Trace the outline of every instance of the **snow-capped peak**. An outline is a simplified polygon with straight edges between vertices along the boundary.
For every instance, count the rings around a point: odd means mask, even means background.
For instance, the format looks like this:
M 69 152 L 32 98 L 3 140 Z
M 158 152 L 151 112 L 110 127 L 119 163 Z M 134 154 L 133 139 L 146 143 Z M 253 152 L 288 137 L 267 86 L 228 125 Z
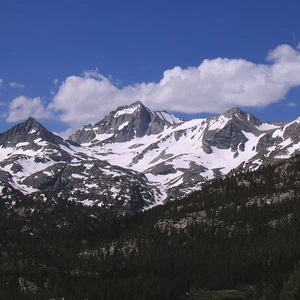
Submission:
M 133 114 L 140 109 L 143 105 L 141 102 L 136 102 L 128 106 L 123 106 L 118 108 L 115 113 L 114 118 L 117 118 L 122 115 L 131 115 Z
M 300 151 L 300 141 L 299 134 L 300 118 L 285 125 L 263 123 L 253 116 L 236 108 L 229 110 L 223 114 L 209 118 L 184 121 L 165 111 L 152 111 L 139 102 L 120 107 L 108 114 L 104 119 L 93 125 L 86 125 L 69 138 L 78 144 L 71 144 L 50 132 L 32 118 L 16 126 L 0 135 L 0 176 L 15 188 L 23 193 L 32 193 L 53 189 L 72 199 L 80 201 L 86 205 L 122 200 L 125 206 L 136 198 L 147 199 L 139 208 L 161 202 L 166 198 L 174 198 L 201 187 L 204 181 L 226 174 L 232 170 L 254 169 L 268 160 L 286 158 Z
M 154 112 L 147 108 L 140 102 L 136 102 L 127 106 L 122 106 L 111 112 L 102 120 L 98 122 L 92 127 L 86 126 L 81 130 L 77 131 L 75 134 L 71 135 L 69 139 L 78 143 L 93 143 L 93 144 L 101 142 L 111 143 L 114 142 L 123 142 L 149 135 L 157 134 L 161 133 L 164 129 L 173 125 L 182 123 L 184 121 L 165 111 L 159 112 Z

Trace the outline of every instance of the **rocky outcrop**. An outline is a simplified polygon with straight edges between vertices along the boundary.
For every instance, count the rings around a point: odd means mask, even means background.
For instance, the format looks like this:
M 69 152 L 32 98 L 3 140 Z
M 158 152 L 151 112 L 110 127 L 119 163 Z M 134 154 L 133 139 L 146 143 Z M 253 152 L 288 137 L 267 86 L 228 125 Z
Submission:
M 142 210 L 168 199 L 174 199 L 200 188 L 204 181 L 223 176 L 229 172 L 241 172 L 256 168 L 265 163 L 292 156 L 300 150 L 300 118 L 288 124 L 271 124 L 263 123 L 255 117 L 236 108 L 229 110 L 221 115 L 204 119 L 197 119 L 184 122 L 165 111 L 154 112 L 145 107 L 140 101 L 120 108 L 110 113 L 102 120 L 93 125 L 87 125 L 70 136 L 70 140 L 65 140 L 47 130 L 39 123 L 31 118 L 0 135 L 0 192 L 13 203 L 22 195 L 26 194 L 31 199 L 54 199 L 61 197 L 88 205 L 97 205 L 105 207 L 118 207 L 119 213 Z
M 145 173 L 150 173 L 154 175 L 162 175 L 173 174 L 177 172 L 176 169 L 171 165 L 163 162 L 158 164 L 153 167 L 146 170 Z
M 38 142 L 42 141 L 54 144 L 56 145 L 59 144 L 67 146 L 67 143 L 60 137 L 56 135 L 49 131 L 38 122 L 32 118 L 28 118 L 26 121 L 13 127 L 9 130 L 5 132 L 0 134 L 0 144 L 3 148 L 10 147 L 15 147 L 19 145 L 20 147 L 24 147 L 24 149 L 38 149 Z
M 43 170 L 35 173 L 25 179 L 22 183 L 41 192 L 54 192 L 60 196 L 72 200 L 88 205 L 96 205 L 106 207 L 113 205 L 117 205 L 122 207 L 127 210 L 130 208 L 135 211 L 154 205 L 159 191 L 149 184 L 146 177 L 141 173 L 126 169 L 117 166 L 113 166 L 104 161 L 96 160 L 90 160 L 77 163 L 58 163 Z
M 88 143 L 94 140 L 96 136 L 92 125 L 90 124 L 85 126 L 84 125 L 83 129 L 77 131 L 69 137 L 69 140 L 77 143 L 80 144 Z
M 168 127 L 180 121 L 180 120 L 165 112 L 152 112 L 140 102 L 136 102 L 127 106 L 121 106 L 115 111 L 110 112 L 104 119 L 93 126 L 89 125 L 86 126 L 69 137 L 69 139 L 78 143 L 88 143 L 94 141 L 94 143 L 101 142 L 109 143 L 118 142 L 123 142 L 128 141 L 136 137 L 142 137 L 146 135 L 157 134 L 161 133 L 165 127 Z M 96 139 L 98 135 L 100 139 Z M 169 118 L 165 117 L 169 115 Z
M 211 145 L 220 149 L 230 149 L 234 152 L 238 150 L 244 151 L 245 144 L 248 140 L 242 132 L 250 132 L 256 135 L 260 133 L 256 127 L 262 125 L 261 121 L 250 114 L 244 112 L 237 108 L 235 108 L 225 112 L 222 117 L 227 119 L 223 128 L 212 129 L 212 131 L 209 126 L 205 131 L 203 135 L 204 147 L 206 153 L 211 153 Z M 208 124 L 212 123 L 213 120 L 217 121 L 221 117 L 217 116 L 206 119 Z

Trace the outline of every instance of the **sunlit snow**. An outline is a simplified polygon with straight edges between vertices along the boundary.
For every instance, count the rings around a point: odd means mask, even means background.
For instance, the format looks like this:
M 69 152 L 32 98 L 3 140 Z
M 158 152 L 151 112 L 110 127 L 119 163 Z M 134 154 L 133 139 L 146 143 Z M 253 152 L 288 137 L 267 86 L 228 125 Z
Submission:
M 137 109 L 138 111 L 139 105 L 136 105 L 136 106 L 129 108 L 121 110 L 116 112 L 115 117 L 116 118 L 120 116 L 120 115 L 129 114 L 133 114 Z

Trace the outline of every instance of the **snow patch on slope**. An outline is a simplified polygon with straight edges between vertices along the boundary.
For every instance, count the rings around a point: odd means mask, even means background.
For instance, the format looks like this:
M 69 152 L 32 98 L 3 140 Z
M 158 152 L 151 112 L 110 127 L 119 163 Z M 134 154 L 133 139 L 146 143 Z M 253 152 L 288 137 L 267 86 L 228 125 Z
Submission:
M 212 119 L 209 126 L 209 130 L 219 130 L 223 129 L 230 119 L 224 116 L 220 116 L 220 117 Z
M 119 132 L 121 130 L 129 124 L 129 121 L 127 121 L 125 122 L 118 127 Z
M 124 109 L 123 109 L 119 111 L 116 112 L 114 117 L 117 118 L 122 115 L 127 114 L 132 114 L 139 109 L 140 106 L 138 105 L 130 108 Z
M 256 126 L 257 129 L 261 131 L 270 130 L 278 128 L 280 128 L 280 126 L 272 124 L 267 123 L 263 123 L 259 126 Z
M 178 118 L 175 116 L 164 111 L 158 111 L 154 113 L 156 114 L 154 115 L 156 115 L 163 120 L 168 122 L 169 123 L 173 125 L 174 124 L 179 124 L 183 122 L 180 118 Z

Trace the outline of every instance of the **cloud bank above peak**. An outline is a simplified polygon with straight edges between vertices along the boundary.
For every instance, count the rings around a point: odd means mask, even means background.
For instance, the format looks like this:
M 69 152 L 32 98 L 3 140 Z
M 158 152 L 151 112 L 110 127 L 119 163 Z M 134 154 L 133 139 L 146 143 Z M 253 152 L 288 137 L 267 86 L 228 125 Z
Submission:
M 52 113 L 51 111 L 46 108 L 41 98 L 39 97 L 33 98 L 29 98 L 23 95 L 20 96 L 15 98 L 10 102 L 9 107 L 9 112 L 6 118 L 7 123 L 8 122 L 16 122 L 21 121 L 28 118 L 28 117 L 32 117 L 38 119 L 48 119 L 53 118 Z
M 243 59 L 230 59 L 226 58 L 206 59 L 198 66 L 184 69 L 178 66 L 163 72 L 163 76 L 159 82 L 140 83 L 119 87 L 115 86 L 110 79 L 103 76 L 97 71 L 87 71 L 81 76 L 69 76 L 64 80 L 50 103 L 46 106 L 36 98 L 26 98 L 26 103 L 30 104 L 31 110 L 41 117 L 47 118 L 54 115 L 61 121 L 73 128 L 78 128 L 84 124 L 98 122 L 109 112 L 115 109 L 119 106 L 129 104 L 139 100 L 152 110 L 161 110 L 165 109 L 173 112 L 192 113 L 220 113 L 232 107 L 264 107 L 283 99 L 289 90 L 300 85 L 300 47 L 294 48 L 288 45 L 280 45 L 268 53 L 265 64 L 259 64 Z M 24 105 L 10 105 L 7 120 L 8 122 L 19 119 L 23 113 Z M 14 99 L 11 104 L 25 103 L 25 99 L 19 100 Z

